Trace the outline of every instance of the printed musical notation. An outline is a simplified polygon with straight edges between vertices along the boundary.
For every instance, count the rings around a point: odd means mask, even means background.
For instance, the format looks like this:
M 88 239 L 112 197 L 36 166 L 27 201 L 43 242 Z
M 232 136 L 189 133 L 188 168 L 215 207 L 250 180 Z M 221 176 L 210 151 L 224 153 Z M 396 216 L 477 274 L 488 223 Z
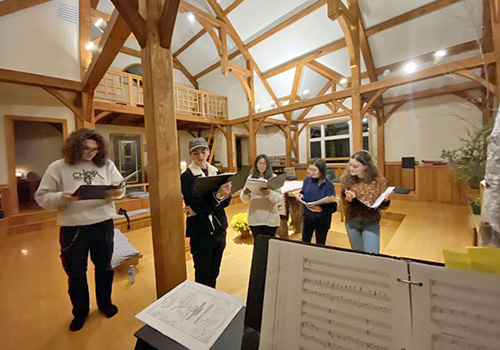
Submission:
M 390 286 L 387 282 L 388 276 L 386 272 L 368 268 L 345 265 L 304 257 L 302 267 L 302 293 L 303 297 L 300 313 L 301 324 L 300 329 L 302 340 L 321 345 L 326 349 L 351 349 L 355 348 L 380 349 L 388 349 L 392 341 L 390 333 L 392 328 L 388 320 L 391 310 Z M 362 310 L 360 317 L 353 312 L 345 312 L 340 309 L 352 309 Z
M 459 338 L 468 333 L 468 337 L 479 338 L 500 344 L 500 313 L 492 316 L 491 311 L 498 307 L 500 303 L 500 292 L 480 289 L 462 285 L 458 283 L 452 283 L 431 279 L 429 280 L 430 290 L 431 308 L 430 313 L 431 321 L 441 332 L 451 334 L 445 337 L 440 334 L 433 334 L 432 342 L 438 344 L 445 344 L 452 345 L 458 349 L 483 349 L 483 347 L 471 347 L 471 345 L 478 345 Z M 455 337 L 451 336 L 453 333 Z

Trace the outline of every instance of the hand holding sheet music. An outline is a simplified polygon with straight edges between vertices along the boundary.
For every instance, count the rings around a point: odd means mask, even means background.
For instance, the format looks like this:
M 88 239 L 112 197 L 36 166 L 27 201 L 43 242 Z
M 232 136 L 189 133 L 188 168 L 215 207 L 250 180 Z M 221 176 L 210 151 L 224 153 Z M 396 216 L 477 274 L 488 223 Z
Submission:
M 356 197 L 357 200 L 366 206 L 370 208 L 375 209 L 379 207 L 384 201 L 388 195 L 392 193 L 394 191 L 395 187 L 388 187 L 376 200 L 372 205 L 363 201 Z
M 276 176 L 267 180 L 259 178 L 248 178 L 246 181 L 245 188 L 249 190 L 253 193 L 261 193 L 260 189 L 262 188 L 266 189 L 268 188 L 272 190 L 276 190 L 283 187 L 284 183 L 286 179 L 286 174 L 283 174 Z
M 303 200 L 300 196 L 294 193 L 292 193 L 295 198 L 301 203 L 306 206 L 310 207 L 317 206 L 325 204 L 337 202 L 335 196 L 328 196 L 320 199 L 316 201 L 311 202 L 307 202 Z
M 72 195 L 73 197 L 77 197 L 80 199 L 105 199 L 113 195 L 109 191 L 121 189 L 125 187 L 128 180 L 134 176 L 139 172 L 136 171 L 126 177 L 117 185 L 81 185 Z

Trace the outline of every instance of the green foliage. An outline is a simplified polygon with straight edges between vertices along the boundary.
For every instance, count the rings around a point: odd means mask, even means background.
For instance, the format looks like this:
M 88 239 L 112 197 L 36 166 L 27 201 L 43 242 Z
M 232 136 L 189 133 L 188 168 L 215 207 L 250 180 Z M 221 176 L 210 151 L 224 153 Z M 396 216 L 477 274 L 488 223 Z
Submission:
M 467 130 L 468 138 L 460 138 L 462 146 L 454 150 L 442 150 L 441 157 L 446 160 L 456 171 L 456 181 L 463 181 L 468 183 L 473 188 L 479 188 L 480 181 L 484 178 L 487 158 L 487 138 L 491 133 L 492 129 L 492 125 L 489 125 L 475 131 Z
M 239 232 L 249 231 L 250 229 L 249 225 L 248 224 L 247 213 L 238 213 L 232 217 L 231 222 L 230 224 L 232 228 Z

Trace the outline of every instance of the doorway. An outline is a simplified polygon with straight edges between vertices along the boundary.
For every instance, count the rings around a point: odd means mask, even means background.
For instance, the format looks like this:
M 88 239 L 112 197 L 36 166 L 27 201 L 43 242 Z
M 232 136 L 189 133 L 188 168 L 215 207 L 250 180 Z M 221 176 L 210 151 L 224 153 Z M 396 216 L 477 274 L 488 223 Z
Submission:
M 5 128 L 7 155 L 10 200 L 8 204 L 10 214 L 16 214 L 20 211 L 24 211 L 40 209 L 34 199 L 34 195 L 40 183 L 41 178 L 50 164 L 54 161 L 62 158 L 62 150 L 63 144 L 67 137 L 67 125 L 66 120 L 49 118 L 14 116 L 5 116 Z
M 113 151 L 113 160 L 118 170 L 123 177 L 125 177 L 137 171 L 139 172 L 126 182 L 132 184 L 142 183 L 144 178 L 142 168 L 142 139 L 141 135 L 110 135 Z
M 243 165 L 249 165 L 248 154 L 249 149 L 248 146 L 249 141 L 248 140 L 248 135 L 239 135 L 235 134 L 235 141 L 236 157 L 237 171 L 241 170 Z

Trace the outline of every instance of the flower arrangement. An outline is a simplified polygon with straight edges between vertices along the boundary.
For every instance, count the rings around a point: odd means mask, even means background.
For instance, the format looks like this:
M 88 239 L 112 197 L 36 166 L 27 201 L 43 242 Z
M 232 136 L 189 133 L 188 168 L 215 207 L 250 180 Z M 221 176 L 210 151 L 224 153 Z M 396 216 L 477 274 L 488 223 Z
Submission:
M 232 217 L 231 222 L 230 224 L 233 229 L 241 233 L 248 233 L 250 229 L 249 225 L 248 224 L 247 213 L 238 213 Z

